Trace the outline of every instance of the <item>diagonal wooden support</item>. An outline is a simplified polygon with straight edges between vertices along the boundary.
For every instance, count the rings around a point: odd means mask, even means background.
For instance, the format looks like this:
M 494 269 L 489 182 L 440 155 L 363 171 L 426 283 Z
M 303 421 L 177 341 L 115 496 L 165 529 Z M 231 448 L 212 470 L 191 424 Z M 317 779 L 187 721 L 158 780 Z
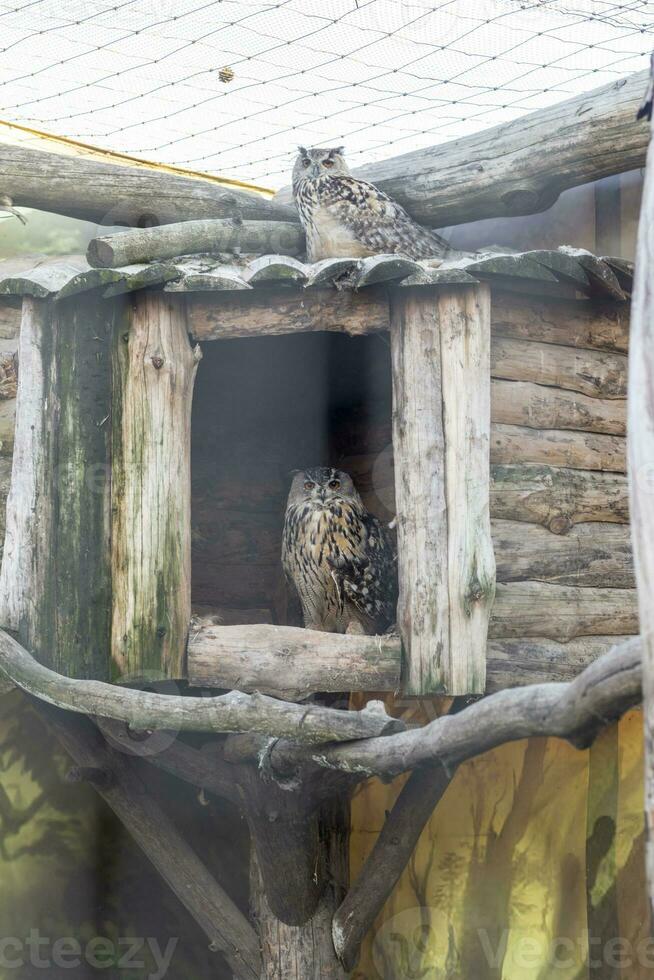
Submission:
M 213 948 L 222 952 L 238 980 L 259 980 L 260 960 L 258 939 L 250 923 L 216 881 L 161 808 L 147 793 L 133 761 L 127 756 L 108 747 L 95 727 L 86 719 L 49 707 L 39 705 L 63 746 L 78 766 L 102 771 L 106 778 L 92 784 L 111 808 L 169 886 L 206 934 Z

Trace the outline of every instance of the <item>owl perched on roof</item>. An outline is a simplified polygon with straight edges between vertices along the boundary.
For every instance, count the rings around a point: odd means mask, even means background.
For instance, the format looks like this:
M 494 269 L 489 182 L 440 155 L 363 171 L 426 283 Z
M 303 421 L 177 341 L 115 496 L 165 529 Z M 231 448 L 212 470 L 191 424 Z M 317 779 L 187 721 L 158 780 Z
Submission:
M 306 236 L 308 261 L 339 257 L 357 257 L 388 253 L 401 253 L 414 259 L 442 257 L 449 251 L 448 244 L 438 235 L 414 222 L 404 209 L 371 183 L 351 175 L 343 156 L 344 147 L 306 149 L 300 146 L 293 172 L 293 195 Z
M 373 634 L 384 632 L 395 623 L 397 596 L 397 577 L 396 554 L 387 528 L 366 509 L 349 475 L 337 469 L 322 467 L 295 473 L 288 498 L 282 544 L 282 561 L 286 575 L 297 591 L 302 607 L 305 627 L 328 632 Z

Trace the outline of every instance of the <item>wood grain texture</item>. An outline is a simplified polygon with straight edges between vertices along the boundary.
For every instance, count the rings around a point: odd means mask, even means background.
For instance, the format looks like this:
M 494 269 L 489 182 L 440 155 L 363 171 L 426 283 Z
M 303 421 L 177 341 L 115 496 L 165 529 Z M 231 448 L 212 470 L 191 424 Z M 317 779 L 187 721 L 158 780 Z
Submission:
M 589 471 L 553 466 L 515 463 L 506 465 L 496 464 L 491 466 L 490 504 L 492 517 L 540 524 L 556 534 L 566 533 L 574 524 L 592 521 L 625 524 L 629 522 L 629 498 L 627 476 L 618 473 Z
M 577 392 L 591 397 L 622 399 L 626 397 L 627 385 L 627 356 L 614 352 L 589 350 L 582 348 L 499 336 L 495 336 L 491 346 L 491 374 L 493 378 L 536 383 Z
M 215 219 L 189 220 L 147 228 L 138 228 L 112 235 L 96 237 L 90 241 L 87 252 L 88 263 L 95 267 L 115 268 L 158 259 L 164 259 L 206 251 L 230 252 L 236 249 L 251 253 L 297 255 L 303 248 L 304 238 L 300 224 L 280 221 L 251 221 Z
M 543 637 L 564 642 L 583 636 L 604 635 L 634 635 L 638 633 L 637 595 L 634 589 L 584 588 L 529 581 L 498 584 L 491 618 L 489 638 L 525 637 Z
M 605 471 L 613 473 L 626 473 L 626 440 L 620 436 L 551 429 L 536 429 L 523 426 L 492 423 L 491 428 L 491 441 L 490 458 L 492 464 L 507 464 L 530 463 L 586 470 Z
M 517 297 L 494 289 L 491 315 L 493 337 L 535 341 L 541 343 L 626 354 L 629 346 L 629 304 L 603 301 L 555 300 L 544 301 L 528 297 Z
M 301 700 L 314 692 L 367 691 L 394 691 L 399 688 L 401 661 L 399 646 L 395 638 L 386 636 L 372 637 L 328 634 L 291 627 L 263 625 L 225 626 L 196 624 L 193 628 L 189 640 L 188 666 L 189 682 L 192 686 L 258 691 L 289 700 Z
M 0 338 L 7 339 L 17 338 L 20 327 L 21 315 L 21 310 L 20 306 L 11 305 L 6 302 L 0 302 Z
M 566 534 L 552 534 L 547 528 L 512 520 L 492 520 L 492 535 L 499 583 L 535 580 L 556 584 L 634 589 L 635 585 L 629 526 L 624 524 L 586 523 L 574 525 Z
M 460 139 L 393 157 L 355 170 L 354 175 L 369 180 L 404 206 L 415 220 L 438 228 L 492 217 L 526 214 L 543 211 L 553 204 L 564 189 L 643 166 L 647 147 L 647 125 L 633 122 L 646 82 L 647 72 L 640 72 L 576 97 Z M 290 200 L 287 188 L 275 197 L 283 204 Z
M 110 439 L 109 431 L 111 339 L 116 311 L 91 296 L 53 305 L 48 301 L 25 298 L 19 349 L 21 368 L 17 396 L 18 414 L 0 589 L 0 623 L 17 631 L 23 643 L 45 663 L 68 676 L 106 678 L 109 670 L 109 621 L 107 613 L 110 603 L 109 525 Z
M 509 688 L 534 684 L 569 682 L 579 675 L 588 666 L 614 646 L 628 640 L 628 636 L 607 636 L 581 636 L 564 642 L 541 637 L 490 639 L 488 646 L 487 694 Z
M 624 436 L 626 432 L 626 400 L 596 398 L 576 392 L 525 381 L 508 381 L 493 379 L 491 387 L 491 418 L 495 423 L 525 426 L 536 429 L 567 429 Z
M 488 286 L 454 288 L 431 295 L 416 290 L 396 291 L 391 298 L 391 351 L 393 371 L 393 436 L 398 527 L 398 565 L 400 584 L 398 622 L 406 654 L 405 690 L 410 694 L 444 692 L 455 694 L 479 692 L 484 690 L 484 656 L 489 608 L 493 599 L 494 565 L 488 514 L 488 450 L 490 415 L 489 367 L 490 317 Z
M 125 679 L 153 669 L 169 677 L 184 677 L 188 627 L 191 616 L 191 497 L 190 452 L 192 394 L 200 353 L 189 346 L 183 300 L 159 294 L 140 293 L 134 299 L 129 323 L 115 332 L 112 419 L 112 655 L 115 672 Z
M 73 155 L 67 156 L 0 142 L 0 171 L 3 175 L 3 186 L 17 207 L 30 207 L 107 225 L 149 226 L 195 219 L 230 217 L 236 215 L 249 219 L 296 220 L 295 210 L 277 204 L 257 194 L 199 179 L 154 171 L 148 167 L 126 166 Z
M 388 298 L 384 287 L 371 287 L 362 293 L 336 290 L 332 287 L 323 287 L 300 292 L 260 290 L 244 295 L 236 293 L 222 294 L 219 302 L 209 302 L 204 298 L 188 297 L 189 330 L 194 339 L 200 341 L 260 335 L 264 323 L 266 335 L 271 336 L 299 332 L 334 331 L 355 335 L 389 330 Z

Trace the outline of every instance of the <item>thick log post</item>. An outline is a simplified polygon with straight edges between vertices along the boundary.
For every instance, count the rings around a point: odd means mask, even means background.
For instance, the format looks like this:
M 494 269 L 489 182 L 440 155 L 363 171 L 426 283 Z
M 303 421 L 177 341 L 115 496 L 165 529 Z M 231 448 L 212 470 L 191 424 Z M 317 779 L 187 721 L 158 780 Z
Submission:
M 347 974 L 337 958 L 332 935 L 333 916 L 344 897 L 348 881 L 348 829 L 347 804 L 336 801 L 323 811 L 320 828 L 324 871 L 327 882 L 313 917 L 302 926 L 291 926 L 280 921 L 272 912 L 266 898 L 255 851 L 253 849 L 251 867 L 251 896 L 252 912 L 258 926 L 263 964 L 260 980 L 346 980 Z
M 479 285 L 436 292 L 400 289 L 393 294 L 391 305 L 391 342 L 393 377 L 393 435 L 398 523 L 398 562 L 400 585 L 398 620 L 406 656 L 405 691 L 410 694 L 441 693 L 456 694 L 483 693 L 485 685 L 485 648 L 495 585 L 495 570 L 489 515 L 490 373 L 490 298 L 488 286 Z
M 645 805 L 648 834 L 647 858 L 650 901 L 654 910 L 654 297 L 654 145 L 650 139 L 638 234 L 635 284 L 632 307 L 629 368 L 628 448 L 632 533 L 638 594 L 642 651 L 643 690 L 646 762 L 645 779 Z M 651 112 L 651 103 L 644 105 L 644 113 Z M 654 55 L 652 61 L 652 78 L 654 82 Z
M 112 428 L 113 448 L 112 499 L 112 654 L 115 668 L 121 676 L 139 675 L 152 668 L 170 677 L 183 677 L 186 642 L 191 613 L 190 429 L 193 386 L 201 351 L 189 345 L 184 305 L 180 298 L 141 292 L 132 306 L 129 326 L 118 331 L 115 339 Z
M 17 418 L 11 485 L 8 501 L 5 545 L 0 582 L 0 624 L 17 632 L 22 643 L 45 665 L 70 676 L 100 679 L 108 677 L 111 588 L 109 551 L 110 419 L 111 404 L 110 375 L 113 318 L 120 318 L 120 308 L 104 303 L 95 295 L 57 303 L 27 297 L 24 301 L 19 347 L 20 371 L 17 398 Z

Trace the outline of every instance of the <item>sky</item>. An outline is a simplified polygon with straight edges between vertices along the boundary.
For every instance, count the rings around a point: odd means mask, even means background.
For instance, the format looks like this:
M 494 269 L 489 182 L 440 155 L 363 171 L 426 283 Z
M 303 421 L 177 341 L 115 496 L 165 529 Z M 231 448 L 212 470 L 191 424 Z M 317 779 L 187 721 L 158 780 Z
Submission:
M 611 82 L 646 67 L 654 42 L 654 2 L 639 0 L 443 0 L 275 0 L 0 0 L 0 119 L 135 156 L 277 188 L 287 183 L 297 145 L 345 145 L 349 162 L 356 166 L 460 137 Z

